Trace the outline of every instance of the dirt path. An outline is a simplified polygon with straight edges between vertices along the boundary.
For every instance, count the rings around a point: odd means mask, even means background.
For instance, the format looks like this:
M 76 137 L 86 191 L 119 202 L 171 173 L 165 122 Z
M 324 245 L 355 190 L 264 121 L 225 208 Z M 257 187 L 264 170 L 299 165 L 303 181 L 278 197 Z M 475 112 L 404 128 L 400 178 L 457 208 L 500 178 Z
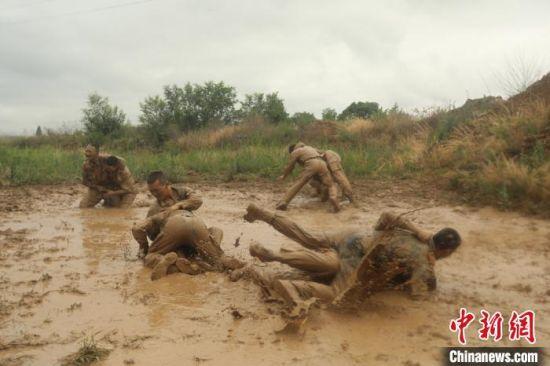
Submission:
M 100 365 L 243 365 L 247 364 L 290 365 L 299 364 L 438 365 L 441 347 L 458 344 L 455 335 L 448 331 L 449 319 L 456 317 L 461 305 L 476 313 L 482 308 L 507 314 L 514 310 L 534 309 L 537 315 L 537 345 L 550 346 L 550 332 L 550 222 L 495 210 L 441 205 L 425 191 L 419 199 L 417 186 L 381 186 L 364 197 L 359 209 L 348 207 L 336 216 L 325 211 L 327 207 L 307 197 L 298 197 L 288 214 L 308 227 L 335 229 L 343 225 L 372 226 L 382 210 L 405 211 L 421 207 L 428 208 L 410 215 L 413 221 L 429 229 L 451 226 L 459 230 L 465 241 L 456 255 L 437 263 L 438 291 L 427 299 L 414 301 L 399 293 L 379 294 L 370 299 L 367 309 L 359 314 L 338 314 L 322 309 L 314 309 L 303 337 L 278 335 L 274 331 L 282 325 L 279 315 L 270 313 L 271 306 L 262 302 L 257 288 L 248 281 L 230 282 L 223 274 L 211 273 L 193 277 L 180 274 L 171 275 L 156 282 L 149 281 L 149 273 L 136 258 L 137 248 L 130 238 L 130 225 L 145 216 L 146 207 L 123 210 L 80 210 L 76 208 L 81 187 L 63 186 L 0 190 L 0 365 L 53 365 L 78 349 L 83 338 L 93 335 L 95 340 L 113 351 Z M 252 201 L 273 207 L 281 192 L 265 186 L 232 185 L 196 187 L 203 195 L 204 203 L 199 213 L 207 223 L 221 227 L 226 232 L 222 246 L 226 251 L 243 259 L 251 260 L 247 253 L 248 244 L 255 240 L 277 247 L 288 240 L 262 223 L 246 224 L 241 218 L 247 203 Z M 472 326 L 468 332 L 470 344 L 481 345 Z M 236 308 L 243 319 L 235 319 L 232 314 Z M 144 205 L 148 198 L 141 194 L 138 200 Z M 233 245 L 240 236 L 239 247 Z M 504 340 L 499 345 L 513 344 Z

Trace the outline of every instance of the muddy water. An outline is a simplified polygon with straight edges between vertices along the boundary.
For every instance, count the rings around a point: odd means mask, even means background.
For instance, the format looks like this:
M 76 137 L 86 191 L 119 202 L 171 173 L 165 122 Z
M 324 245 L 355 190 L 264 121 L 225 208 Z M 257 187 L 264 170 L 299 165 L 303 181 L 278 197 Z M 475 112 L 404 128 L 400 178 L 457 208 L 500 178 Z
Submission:
M 537 345 L 549 347 L 550 331 L 550 222 L 509 213 L 440 204 L 431 197 L 420 198 L 407 191 L 384 189 L 365 195 L 359 209 L 348 207 L 337 215 L 326 212 L 327 207 L 306 196 L 299 197 L 287 213 L 307 227 L 330 230 L 350 225 L 371 227 L 382 210 L 402 212 L 421 207 L 427 208 L 411 214 L 410 218 L 419 225 L 434 230 L 446 226 L 456 227 L 463 236 L 464 244 L 454 256 L 437 263 L 438 290 L 425 299 L 412 300 L 399 293 L 382 293 L 371 298 L 364 311 L 354 314 L 341 314 L 315 308 L 301 336 L 280 335 L 274 331 L 283 325 L 272 304 L 262 302 L 258 289 L 248 281 L 231 282 L 222 274 L 210 273 L 193 277 L 176 273 L 153 283 L 149 279 L 150 272 L 136 259 L 137 249 L 130 236 L 130 226 L 145 215 L 146 207 L 123 210 L 78 210 L 79 187 L 43 187 L 28 189 L 24 195 L 14 190 L 0 190 L 0 328 L 0 365 L 53 365 L 78 349 L 83 338 L 93 336 L 97 343 L 113 351 L 100 365 L 188 365 L 301 364 L 438 365 L 441 347 L 459 344 L 448 328 L 449 319 L 456 317 L 461 305 L 476 313 L 482 308 L 507 314 L 514 310 L 534 309 L 537 315 Z M 221 227 L 225 234 L 222 247 L 231 254 L 248 261 L 247 247 L 255 240 L 276 247 L 291 242 L 262 223 L 246 224 L 241 218 L 248 201 L 273 207 L 281 192 L 270 187 L 249 187 L 230 185 L 221 187 L 195 186 L 203 193 L 204 203 L 198 213 L 208 224 Z M 477 340 L 475 324 L 467 330 L 470 345 L 491 345 Z M 145 206 L 149 198 L 141 194 L 138 206 Z M 238 320 L 231 315 L 235 308 L 243 317 Z M 503 341 L 499 345 L 519 343 Z

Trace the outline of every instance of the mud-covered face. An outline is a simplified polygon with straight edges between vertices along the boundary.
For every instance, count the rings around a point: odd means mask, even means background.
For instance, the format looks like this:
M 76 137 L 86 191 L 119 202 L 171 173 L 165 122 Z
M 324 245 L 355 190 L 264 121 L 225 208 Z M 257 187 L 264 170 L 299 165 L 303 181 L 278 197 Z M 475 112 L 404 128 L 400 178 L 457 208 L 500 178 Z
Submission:
M 151 194 L 156 198 L 161 201 L 171 198 L 171 188 L 169 184 L 163 183 L 162 183 L 158 180 L 154 182 L 149 184 L 148 183 L 148 188 Z
M 92 159 L 98 156 L 97 150 L 92 146 L 90 145 L 88 145 L 85 149 L 84 153 L 87 160 L 88 159 Z

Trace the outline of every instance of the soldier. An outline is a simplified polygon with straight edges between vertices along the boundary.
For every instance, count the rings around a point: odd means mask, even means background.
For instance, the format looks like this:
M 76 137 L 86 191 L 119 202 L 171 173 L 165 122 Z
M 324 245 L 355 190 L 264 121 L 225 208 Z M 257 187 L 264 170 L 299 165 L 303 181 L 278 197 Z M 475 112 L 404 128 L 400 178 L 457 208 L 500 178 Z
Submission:
M 283 198 L 275 207 L 279 210 L 286 210 L 289 203 L 305 184 L 306 184 L 313 178 L 317 178 L 328 191 L 328 199 L 337 213 L 340 209 L 339 203 L 337 199 L 337 190 L 327 165 L 317 150 L 312 147 L 304 145 L 302 142 L 289 147 L 290 160 L 282 175 L 278 179 L 282 181 L 292 172 L 297 163 L 303 166 L 303 170 L 297 182 L 291 186 Z
M 106 192 L 106 189 L 100 185 L 103 180 L 103 166 L 104 162 L 107 157 L 106 155 L 99 154 L 98 150 L 90 144 L 85 147 L 85 157 L 86 159 L 82 167 L 82 182 L 88 189 L 88 190 L 82 199 L 79 205 L 82 208 L 95 206 L 103 198 L 97 198 L 102 196 L 102 194 Z
M 334 180 L 340 187 L 344 196 L 353 204 L 356 204 L 350 182 L 344 172 L 339 154 L 331 150 L 322 151 L 318 150 L 327 164 L 328 167 Z M 320 197 L 324 203 L 328 199 L 328 193 L 326 187 L 323 186 L 319 180 L 314 178 L 310 182 L 311 187 L 315 189 L 316 195 Z
M 83 184 L 89 188 L 79 205 L 82 208 L 90 208 L 95 206 L 103 199 L 105 207 L 129 207 L 135 199 L 136 193 L 134 186 L 134 182 L 130 172 L 124 163 L 123 159 L 98 153 L 97 149 L 89 144 L 85 149 L 85 153 L 86 159 L 82 167 L 83 175 Z
M 251 203 L 247 209 L 245 220 L 250 222 L 260 220 L 268 223 L 281 233 L 302 245 L 299 249 L 285 249 L 276 253 L 258 244 L 251 245 L 250 254 L 264 262 L 277 261 L 306 272 L 316 278 L 322 278 L 329 282 L 275 279 L 263 284 L 272 288 L 292 306 L 312 297 L 338 305 L 358 304 L 373 292 L 390 288 L 407 289 L 413 295 L 421 294 L 425 290 L 434 290 L 436 286 L 436 279 L 434 271 L 435 260 L 447 257 L 461 244 L 460 235 L 454 229 L 446 228 L 434 234 L 419 229 L 410 222 L 399 216 L 389 213 L 382 214 L 373 232 L 354 230 L 345 230 L 334 234 L 318 233 L 307 231 L 286 217 L 260 208 Z
M 105 191 L 102 194 L 105 206 L 110 207 L 129 208 L 136 198 L 137 192 L 132 174 L 122 158 L 112 155 L 106 158 L 103 165 L 104 175 L 104 180 L 101 184 L 105 187 Z
M 223 236 L 222 230 L 214 227 L 207 228 L 205 224 L 200 218 L 195 216 L 191 211 L 199 208 L 203 201 L 186 187 L 170 185 L 161 171 L 155 171 L 150 174 L 147 181 L 150 192 L 156 197 L 157 202 L 149 211 L 147 218 L 142 222 L 134 225 L 132 229 L 133 238 L 139 243 L 141 257 L 145 256 L 145 264 L 153 268 L 151 278 L 155 280 L 169 273 L 180 272 L 191 274 L 199 273 L 205 270 L 213 270 L 234 269 L 242 267 L 242 263 L 236 259 L 226 256 L 220 246 Z M 150 245 L 148 238 L 152 240 Z
M 326 150 L 322 155 L 324 160 L 325 160 L 335 182 L 338 183 L 342 191 L 342 193 L 351 203 L 355 203 L 353 192 L 349 181 L 345 173 L 341 164 L 341 158 L 337 152 L 330 150 Z

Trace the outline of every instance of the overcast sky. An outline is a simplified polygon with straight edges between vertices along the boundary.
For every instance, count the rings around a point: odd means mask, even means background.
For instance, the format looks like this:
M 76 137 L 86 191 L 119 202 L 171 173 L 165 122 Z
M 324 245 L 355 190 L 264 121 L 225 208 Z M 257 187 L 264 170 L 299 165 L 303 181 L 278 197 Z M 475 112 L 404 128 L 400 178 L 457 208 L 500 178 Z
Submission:
M 37 126 L 58 127 L 64 124 L 77 125 L 88 93 L 96 91 L 124 110 L 133 123 L 137 123 L 140 102 L 147 96 L 161 93 L 163 85 L 222 80 L 236 88 L 240 96 L 247 93 L 278 91 L 290 112 L 310 111 L 319 116 L 323 108 L 332 107 L 340 111 L 353 101 L 376 101 L 386 108 L 396 103 L 407 109 L 462 104 L 466 99 L 503 92 L 494 73 L 503 73 L 518 56 L 546 72 L 550 71 L 550 1 L 445 1 L 437 0 L 391 1 L 211 0 L 184 1 L 172 0 L 0 0 L 0 133 L 33 133 Z

